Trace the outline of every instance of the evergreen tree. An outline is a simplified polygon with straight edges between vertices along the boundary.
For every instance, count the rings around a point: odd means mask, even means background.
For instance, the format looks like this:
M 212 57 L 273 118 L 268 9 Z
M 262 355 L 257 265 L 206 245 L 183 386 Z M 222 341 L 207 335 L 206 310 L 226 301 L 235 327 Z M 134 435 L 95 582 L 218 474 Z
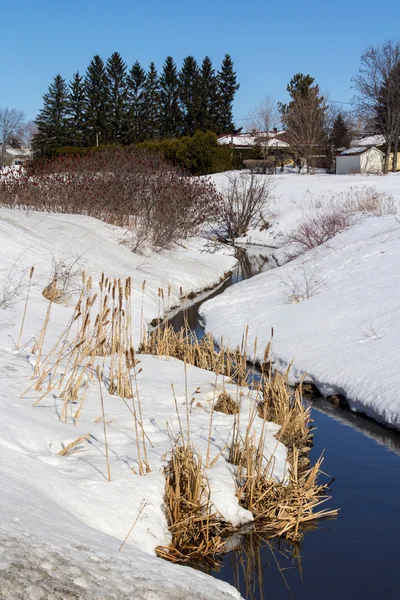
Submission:
M 200 71 L 199 110 L 199 118 L 200 128 L 204 131 L 218 131 L 218 117 L 217 112 L 218 108 L 217 83 L 215 72 L 210 58 L 206 56 L 203 61 Z
M 226 54 L 223 60 L 220 71 L 218 71 L 217 76 L 218 104 L 218 133 L 228 133 L 234 131 L 233 115 L 232 111 L 235 94 L 240 87 L 237 81 L 236 73 L 233 68 L 233 62 L 229 54 Z
M 144 70 L 137 60 L 132 67 L 127 78 L 128 104 L 128 124 L 127 139 L 128 143 L 143 141 L 145 134 L 146 108 L 145 86 L 146 82 L 146 75 Z
M 80 147 L 85 145 L 84 128 L 85 130 L 85 91 L 83 82 L 83 78 L 78 72 L 73 75 L 73 78 L 69 85 L 68 104 L 68 144 L 74 146 Z
M 160 121 L 161 135 L 164 137 L 177 137 L 181 132 L 182 120 L 182 116 L 179 104 L 179 84 L 177 70 L 173 57 L 168 56 L 163 66 L 163 70 L 160 79 Z
M 350 129 L 348 124 L 343 117 L 342 113 L 339 113 L 335 119 L 332 126 L 329 137 L 329 142 L 333 149 L 344 148 L 349 148 L 351 139 L 350 133 Z
M 84 83 L 86 99 L 86 112 L 85 116 L 86 128 L 86 137 L 88 145 L 96 145 L 97 141 L 101 144 L 105 144 L 109 142 L 112 137 L 110 133 L 110 113 L 109 92 L 108 79 L 103 60 L 97 54 L 92 60 L 87 69 L 85 76 Z
M 192 136 L 201 126 L 199 121 L 200 111 L 200 76 L 197 63 L 193 56 L 187 56 L 184 60 L 179 76 L 179 96 L 182 115 L 182 134 Z
M 313 165 L 314 157 L 326 151 L 327 135 L 327 114 L 328 108 L 323 97 L 320 93 L 318 85 L 313 85 L 314 80 L 310 75 L 296 74 L 286 88 L 292 99 L 287 105 L 280 104 L 280 109 L 282 116 L 282 121 L 287 130 L 288 140 L 298 159 L 306 162 L 308 172 Z
M 107 61 L 106 70 L 108 80 L 109 100 L 109 107 L 110 141 L 114 143 L 120 143 L 127 133 L 127 86 L 126 65 L 118 52 L 114 52 Z
M 158 75 L 154 62 L 151 62 L 149 69 L 146 75 L 143 87 L 144 116 L 143 133 L 143 139 L 152 140 L 159 138 L 161 134 L 160 113 L 160 87 Z
M 50 154 L 59 148 L 67 144 L 68 138 L 67 139 L 68 127 L 67 121 L 68 109 L 68 88 L 64 79 L 58 74 L 50 85 L 48 91 L 43 97 L 44 105 L 39 114 L 35 122 L 37 126 L 38 130 L 33 140 L 33 148 L 43 154 Z

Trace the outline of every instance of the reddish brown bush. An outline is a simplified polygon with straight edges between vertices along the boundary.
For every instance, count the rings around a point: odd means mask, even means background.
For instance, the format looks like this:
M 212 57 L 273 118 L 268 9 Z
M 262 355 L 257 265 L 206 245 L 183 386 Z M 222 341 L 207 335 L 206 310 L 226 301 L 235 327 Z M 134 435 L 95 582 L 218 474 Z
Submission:
M 291 260 L 311 249 L 321 245 L 349 227 L 351 223 L 351 216 L 342 208 L 336 207 L 324 212 L 320 211 L 308 216 L 291 232 L 286 237 L 285 241 L 288 247 L 287 258 Z
M 80 156 L 61 156 L 48 161 L 36 161 L 26 173 L 17 177 L 0 180 L 0 205 L 31 210 L 85 215 L 95 217 L 108 223 L 128 228 L 131 233 L 130 240 L 135 249 L 147 243 L 156 248 L 164 248 L 176 240 L 196 233 L 203 223 L 215 215 L 220 199 L 213 185 L 206 181 L 187 178 L 160 158 L 141 151 L 129 149 L 116 149 Z

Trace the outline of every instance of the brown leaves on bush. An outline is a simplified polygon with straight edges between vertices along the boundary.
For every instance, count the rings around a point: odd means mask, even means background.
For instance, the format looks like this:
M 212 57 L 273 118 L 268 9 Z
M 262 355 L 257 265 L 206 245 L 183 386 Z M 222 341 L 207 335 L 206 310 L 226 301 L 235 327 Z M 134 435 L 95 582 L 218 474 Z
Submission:
M 136 250 L 147 244 L 155 248 L 165 248 L 175 241 L 197 233 L 202 224 L 214 216 L 220 199 L 213 185 L 207 181 L 190 179 L 160 158 L 142 151 L 122 148 L 102 151 L 79 156 L 60 156 L 47 161 L 35 161 L 28 172 L 14 178 L 0 181 L 0 205 L 40 211 L 87 215 L 130 230 L 130 245 Z

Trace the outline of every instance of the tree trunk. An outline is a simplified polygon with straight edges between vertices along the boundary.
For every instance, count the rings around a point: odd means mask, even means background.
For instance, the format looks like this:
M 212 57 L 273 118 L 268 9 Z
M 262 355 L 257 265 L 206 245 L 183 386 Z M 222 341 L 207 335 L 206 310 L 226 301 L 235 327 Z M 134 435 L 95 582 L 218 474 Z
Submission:
M 391 146 L 391 139 L 386 141 L 386 146 L 384 162 L 384 168 L 383 170 L 384 174 L 387 174 L 389 170 L 389 165 Z
M 398 147 L 399 141 L 399 137 L 400 136 L 396 135 L 394 143 L 394 148 L 392 166 L 392 171 L 395 172 L 397 171 Z

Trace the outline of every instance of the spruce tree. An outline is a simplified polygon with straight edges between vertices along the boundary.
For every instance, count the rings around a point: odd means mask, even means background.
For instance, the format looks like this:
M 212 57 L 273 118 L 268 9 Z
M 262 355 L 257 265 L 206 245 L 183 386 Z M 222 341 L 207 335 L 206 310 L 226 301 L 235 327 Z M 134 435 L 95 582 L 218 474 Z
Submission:
M 176 137 L 181 133 L 182 121 L 182 116 L 179 104 L 179 84 L 177 70 L 173 57 L 169 56 L 165 61 L 160 79 L 160 119 L 161 135 L 164 137 Z
M 206 56 L 203 61 L 200 71 L 199 112 L 199 118 L 200 128 L 204 131 L 218 131 L 218 116 L 217 112 L 218 108 L 217 83 L 215 72 L 213 68 L 211 59 L 207 56 Z
M 114 143 L 121 143 L 127 132 L 127 84 L 126 65 L 123 61 L 121 55 L 115 51 L 107 61 L 106 68 L 108 81 L 109 97 L 109 112 L 110 134 L 110 141 Z
M 344 148 L 348 148 L 350 145 L 351 138 L 349 125 L 346 122 L 342 114 L 343 113 L 339 113 L 335 119 L 332 126 L 329 137 L 329 142 L 333 149 Z
M 67 122 L 68 110 L 68 88 L 64 79 L 58 74 L 50 85 L 47 93 L 43 95 L 44 106 L 40 111 L 35 122 L 37 126 L 38 130 L 33 140 L 33 146 L 35 150 L 45 155 L 49 155 L 59 148 L 68 143 L 68 126 Z
M 196 61 L 193 56 L 187 56 L 183 61 L 182 67 L 179 73 L 179 96 L 182 115 L 182 134 L 192 136 L 201 126 L 199 121 L 200 111 L 200 78 L 199 69 Z
M 141 141 L 144 139 L 145 133 L 146 107 L 145 89 L 146 79 L 146 73 L 137 60 L 132 67 L 127 78 L 128 113 L 128 121 L 127 142 L 130 143 Z
M 96 145 L 97 140 L 99 144 L 105 144 L 109 142 L 112 137 L 110 130 L 110 113 L 109 92 L 108 79 L 103 60 L 97 54 L 92 60 L 87 69 L 84 81 L 86 100 L 85 122 L 86 126 L 86 137 L 88 145 Z
M 218 71 L 217 76 L 218 102 L 218 133 L 228 133 L 234 131 L 233 114 L 232 110 L 235 93 L 240 87 L 237 81 L 236 73 L 233 68 L 233 62 L 229 54 L 226 54 L 223 60 L 220 71 Z
M 83 78 L 78 72 L 73 75 L 73 80 L 69 83 L 68 106 L 68 144 L 74 146 L 80 147 L 85 145 L 85 138 L 84 134 L 85 122 L 85 91 L 83 82 Z
M 144 116 L 143 133 L 144 139 L 151 140 L 155 140 L 161 136 L 160 109 L 160 86 L 158 74 L 154 63 L 152 61 L 146 74 L 145 81 L 143 87 Z

